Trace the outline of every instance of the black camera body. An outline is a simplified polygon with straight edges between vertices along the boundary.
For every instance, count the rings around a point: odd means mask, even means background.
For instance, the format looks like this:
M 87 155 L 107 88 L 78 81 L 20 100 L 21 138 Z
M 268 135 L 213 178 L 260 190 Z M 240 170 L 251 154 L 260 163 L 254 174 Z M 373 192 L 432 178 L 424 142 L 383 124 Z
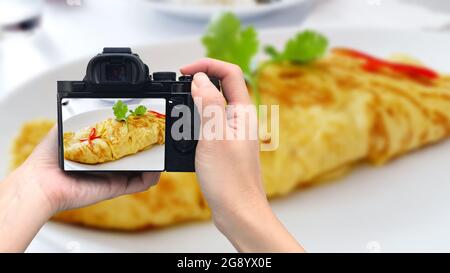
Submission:
M 198 138 L 200 119 L 191 94 L 191 88 L 192 76 L 181 76 L 177 79 L 175 72 L 155 72 L 150 76 L 148 66 L 144 64 L 137 54 L 132 53 L 130 48 L 104 48 L 103 52 L 91 59 L 88 65 L 85 78 L 81 81 L 57 81 L 59 152 L 59 163 L 62 170 L 67 171 L 85 171 L 84 169 L 74 170 L 65 168 L 64 147 L 64 136 L 63 108 L 69 99 L 141 99 L 165 99 L 165 123 L 164 170 L 148 169 L 115 169 L 111 171 L 158 171 L 181 172 L 195 172 L 195 152 Z M 174 139 L 171 132 L 172 125 L 180 119 L 184 119 L 180 130 L 186 130 L 179 139 Z M 189 108 L 189 114 L 171 115 L 179 107 Z M 214 78 L 210 78 L 211 82 L 220 90 L 220 81 Z M 100 168 L 96 170 L 94 165 L 90 165 L 89 171 L 105 171 Z

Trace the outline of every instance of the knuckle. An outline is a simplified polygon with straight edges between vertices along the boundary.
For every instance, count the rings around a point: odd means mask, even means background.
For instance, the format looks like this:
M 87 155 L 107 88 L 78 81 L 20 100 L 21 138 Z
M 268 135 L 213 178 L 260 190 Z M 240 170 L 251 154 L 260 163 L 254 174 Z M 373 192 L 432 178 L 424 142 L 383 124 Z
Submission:
M 223 98 L 218 94 L 210 94 L 205 98 L 206 102 L 206 104 L 219 105 L 221 105 L 223 102 Z
M 201 97 L 201 93 L 199 89 L 197 88 L 192 88 L 191 92 L 192 96 L 192 97 L 196 98 L 194 97 Z
M 205 57 L 201 59 L 201 63 L 202 61 L 207 67 L 212 65 L 213 64 L 215 60 L 211 58 L 207 57 Z
M 230 64 L 230 70 L 234 75 L 239 76 L 243 76 L 243 72 L 241 68 L 238 65 L 234 64 Z

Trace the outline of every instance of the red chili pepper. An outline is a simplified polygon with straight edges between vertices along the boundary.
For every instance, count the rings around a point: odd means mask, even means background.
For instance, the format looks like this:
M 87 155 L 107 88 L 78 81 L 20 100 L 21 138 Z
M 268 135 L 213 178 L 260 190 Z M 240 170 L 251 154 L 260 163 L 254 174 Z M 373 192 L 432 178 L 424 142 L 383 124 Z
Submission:
M 337 48 L 333 49 L 334 54 L 335 53 L 341 54 L 361 59 L 365 61 L 364 67 L 367 71 L 376 72 L 383 68 L 388 68 L 396 72 L 415 78 L 423 78 L 427 79 L 432 80 L 439 78 L 439 74 L 432 70 L 427 68 L 414 65 L 404 64 L 400 63 L 396 63 L 384 60 L 378 58 L 362 52 L 356 50 L 344 48 Z
M 90 132 L 89 137 L 91 139 L 96 137 L 96 128 L 94 128 L 96 127 L 92 128 Z
M 96 128 L 94 128 L 96 127 L 92 128 L 88 137 L 89 138 L 81 139 L 80 138 L 80 142 L 88 141 L 90 147 L 93 148 L 93 140 L 98 139 L 96 138 L 100 138 L 100 136 L 96 136 Z
M 150 110 L 148 111 L 156 116 L 156 117 L 161 118 L 165 118 L 165 115 L 155 111 Z

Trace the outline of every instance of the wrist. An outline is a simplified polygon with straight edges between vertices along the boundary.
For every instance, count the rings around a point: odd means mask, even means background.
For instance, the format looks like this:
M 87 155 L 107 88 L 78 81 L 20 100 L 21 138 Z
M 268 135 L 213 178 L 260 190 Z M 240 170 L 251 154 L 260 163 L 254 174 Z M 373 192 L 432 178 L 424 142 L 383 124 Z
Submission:
M 5 185 L 10 191 L 15 193 L 17 200 L 21 202 L 21 204 L 28 206 L 32 206 L 34 211 L 38 210 L 40 216 L 46 218 L 47 221 L 52 215 L 56 213 L 55 207 L 49 195 L 42 186 L 42 183 L 40 183 L 40 178 L 35 171 L 30 169 L 25 163 L 13 172 L 6 178 Z
M 233 200 L 230 202 L 222 202 L 218 208 L 213 208 L 213 219 L 216 226 L 218 228 L 222 231 L 225 232 L 233 227 L 246 221 L 258 221 L 261 219 L 261 215 L 264 215 L 268 213 L 268 209 L 267 200 L 262 197 L 254 197 L 256 198 L 247 199 L 244 201 Z M 258 217 L 254 217 L 253 211 L 258 210 Z
M 213 215 L 215 225 L 229 240 L 238 251 L 243 252 L 303 252 L 305 251 L 284 227 L 274 214 L 266 198 L 261 198 L 251 202 L 247 202 L 242 206 L 236 206 L 232 209 L 226 211 L 222 211 Z
M 0 251 L 5 252 L 15 252 L 24 251 L 28 245 L 40 229 L 51 216 L 53 212 L 43 196 L 29 182 L 24 179 L 22 170 L 18 169 L 11 174 L 0 185 L 0 216 Z
M 256 197 L 239 201 L 233 200 L 235 201 L 231 204 L 222 203 L 221 207 L 213 209 L 213 220 L 215 225 L 223 235 L 225 235 L 235 246 L 239 244 L 240 238 L 246 236 L 246 233 L 251 232 L 256 227 L 264 224 L 265 221 L 273 214 L 265 196 L 263 197 Z

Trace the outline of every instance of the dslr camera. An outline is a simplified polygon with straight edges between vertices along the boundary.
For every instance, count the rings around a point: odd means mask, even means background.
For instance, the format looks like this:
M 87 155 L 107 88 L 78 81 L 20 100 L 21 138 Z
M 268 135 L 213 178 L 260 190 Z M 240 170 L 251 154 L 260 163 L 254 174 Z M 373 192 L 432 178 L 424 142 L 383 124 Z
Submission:
M 199 132 L 200 119 L 191 94 L 191 84 L 193 77 L 188 75 L 177 77 L 176 72 L 157 72 L 149 73 L 149 67 L 129 48 L 104 48 L 102 52 L 89 61 L 84 79 L 80 81 L 57 81 L 59 163 L 62 170 L 69 172 L 110 172 L 114 171 L 125 172 L 161 171 L 176 172 L 195 172 L 195 153 Z M 210 77 L 211 82 L 220 90 L 220 80 Z

